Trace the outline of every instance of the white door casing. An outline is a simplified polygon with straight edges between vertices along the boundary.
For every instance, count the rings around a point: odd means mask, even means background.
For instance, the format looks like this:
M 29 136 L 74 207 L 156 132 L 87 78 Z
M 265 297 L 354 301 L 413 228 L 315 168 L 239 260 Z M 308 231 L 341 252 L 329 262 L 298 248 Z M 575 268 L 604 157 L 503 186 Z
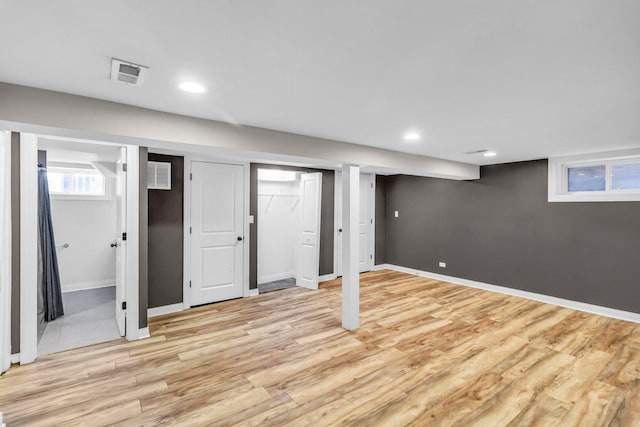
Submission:
M 191 166 L 191 237 L 191 306 L 243 297 L 244 231 L 243 213 L 244 209 L 244 167 L 240 165 L 192 161 Z
M 321 207 L 322 173 L 317 172 L 301 174 L 300 179 L 300 213 L 301 217 L 299 223 L 297 260 L 296 275 L 296 285 L 312 289 L 318 289 L 319 267 L 320 223 Z
M 126 200 L 127 177 L 125 167 L 127 156 L 127 148 L 123 147 L 120 150 L 120 158 L 117 163 L 116 182 L 116 234 L 115 239 L 116 249 L 116 295 L 115 308 L 117 325 L 121 336 L 125 336 L 126 332 L 126 320 L 125 311 L 122 307 L 125 300 L 126 302 L 126 251 L 127 241 L 123 239 L 123 233 L 126 233 L 126 221 L 127 217 Z
M 11 164 L 10 159 L 10 133 L 0 130 L 0 373 L 8 370 L 11 364 L 10 358 L 11 358 L 10 326 L 11 318 L 10 314 L 11 306 L 10 300 L 11 292 L 10 284 L 11 280 L 11 223 L 10 219 L 11 213 L 10 192 L 11 188 L 10 177 Z

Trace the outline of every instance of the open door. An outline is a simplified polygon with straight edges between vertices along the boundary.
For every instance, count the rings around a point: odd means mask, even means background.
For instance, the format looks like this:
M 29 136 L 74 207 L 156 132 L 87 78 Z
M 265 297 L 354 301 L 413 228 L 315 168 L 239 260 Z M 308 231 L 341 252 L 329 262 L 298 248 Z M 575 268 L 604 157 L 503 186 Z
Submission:
M 321 204 L 321 195 L 322 173 L 307 173 L 301 174 L 300 193 L 301 219 L 300 217 L 298 236 L 299 234 L 297 258 L 296 285 L 312 289 L 318 289 L 319 269 L 319 248 L 320 240 L 319 236 L 320 228 Z
M 360 174 L 360 182 L 358 233 L 359 259 L 358 257 L 359 272 L 365 272 L 373 270 L 374 263 L 373 258 L 373 215 L 374 211 L 373 198 L 374 194 L 373 183 L 373 175 Z
M 375 210 L 375 192 L 374 188 L 375 176 L 368 174 L 360 174 L 360 191 L 358 229 L 358 240 L 359 256 L 358 260 L 359 272 L 365 272 L 372 271 L 374 267 L 374 261 L 373 257 L 375 233 L 374 223 L 373 219 Z M 336 253 L 335 264 L 336 274 L 338 277 L 342 276 L 342 174 L 337 170 L 335 182 L 335 207 L 336 211 L 335 220 L 335 247 Z
M 126 161 L 127 149 L 123 147 L 120 152 L 120 157 L 117 163 L 116 182 L 116 206 L 117 211 L 116 228 L 117 233 L 114 245 L 116 252 L 116 305 L 115 309 L 116 313 L 116 319 L 120 335 L 125 336 L 126 332 L 125 311 L 123 304 L 126 299 L 126 220 L 127 216 L 126 201 L 126 191 L 127 187 L 126 170 Z

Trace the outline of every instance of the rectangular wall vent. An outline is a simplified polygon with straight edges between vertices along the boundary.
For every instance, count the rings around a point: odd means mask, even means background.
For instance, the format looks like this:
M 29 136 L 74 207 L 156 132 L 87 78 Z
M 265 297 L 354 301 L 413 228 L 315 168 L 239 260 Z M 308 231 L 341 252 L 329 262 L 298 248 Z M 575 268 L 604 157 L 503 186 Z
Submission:
M 147 189 L 171 190 L 171 162 L 160 162 L 148 161 L 148 168 L 147 172 L 148 182 Z
M 112 57 L 111 80 L 129 85 L 137 86 L 141 86 L 145 75 L 149 68 L 148 67 L 121 60 Z

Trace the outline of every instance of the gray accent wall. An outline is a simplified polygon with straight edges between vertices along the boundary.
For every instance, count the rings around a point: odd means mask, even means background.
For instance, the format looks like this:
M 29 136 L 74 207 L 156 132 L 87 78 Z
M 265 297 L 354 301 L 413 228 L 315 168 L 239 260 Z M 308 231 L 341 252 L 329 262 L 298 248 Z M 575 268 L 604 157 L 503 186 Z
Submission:
M 171 162 L 171 190 L 148 189 L 148 196 L 148 294 L 149 308 L 157 307 L 179 303 L 183 302 L 183 269 L 184 197 L 184 158 L 180 156 L 165 155 L 148 153 L 148 161 Z
M 147 327 L 148 291 L 148 270 L 149 266 L 148 239 L 148 202 L 147 179 L 148 147 L 140 147 L 139 156 L 139 231 L 139 324 L 139 329 Z
M 20 133 L 13 132 L 11 135 L 11 202 L 12 250 L 11 269 L 12 282 L 11 303 L 11 353 L 15 354 L 20 352 L 20 246 Z
M 386 177 L 387 225 L 387 262 L 392 264 L 623 310 L 640 313 L 640 252 L 637 247 L 640 236 L 640 202 L 547 203 L 547 160 L 481 167 L 481 179 L 472 181 L 455 181 L 399 175 Z M 448 263 L 446 268 L 437 267 L 439 260 Z M 399 211 L 399 218 L 392 216 L 395 210 Z
M 250 167 L 250 215 L 254 215 L 254 223 L 250 225 L 250 260 L 249 277 L 250 289 L 257 289 L 257 259 L 258 255 L 257 232 L 257 225 L 259 220 L 258 209 L 258 184 L 257 169 L 271 169 L 288 170 L 308 173 L 315 172 L 322 172 L 321 219 L 320 236 L 319 275 L 333 274 L 334 225 L 334 190 L 335 174 L 333 170 L 326 170 L 267 164 L 262 164 L 252 163 Z

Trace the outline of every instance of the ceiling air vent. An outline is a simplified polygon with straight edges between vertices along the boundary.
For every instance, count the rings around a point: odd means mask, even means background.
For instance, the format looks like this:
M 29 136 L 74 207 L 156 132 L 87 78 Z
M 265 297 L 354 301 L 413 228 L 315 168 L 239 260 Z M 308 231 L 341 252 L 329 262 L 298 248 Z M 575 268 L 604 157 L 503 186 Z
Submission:
M 124 84 L 136 86 L 141 86 L 145 75 L 149 68 L 148 67 L 117 59 L 112 58 L 111 76 L 111 80 L 119 82 Z
M 148 163 L 147 178 L 148 176 L 147 187 L 148 189 L 171 190 L 171 162 L 157 162 L 149 161 Z

